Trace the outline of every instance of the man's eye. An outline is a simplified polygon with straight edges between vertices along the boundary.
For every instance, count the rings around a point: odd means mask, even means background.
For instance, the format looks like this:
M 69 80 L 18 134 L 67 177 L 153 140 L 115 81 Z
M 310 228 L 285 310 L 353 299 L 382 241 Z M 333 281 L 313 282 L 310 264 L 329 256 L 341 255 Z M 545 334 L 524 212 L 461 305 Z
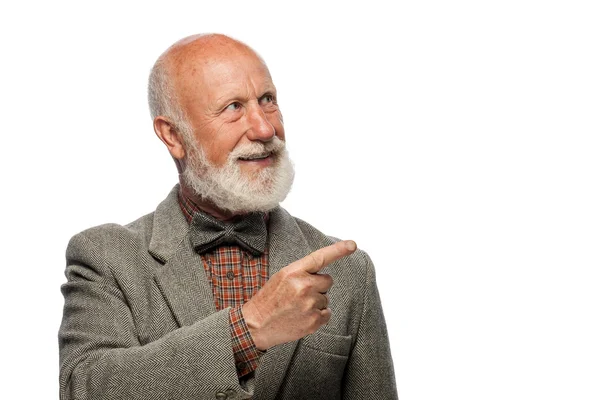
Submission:
M 267 95 L 262 96 L 260 100 L 262 105 L 263 104 L 274 103 L 275 100 L 273 95 L 269 94 L 265 94 Z
M 224 109 L 231 111 L 235 111 L 240 109 L 242 104 L 235 102 L 230 104 Z

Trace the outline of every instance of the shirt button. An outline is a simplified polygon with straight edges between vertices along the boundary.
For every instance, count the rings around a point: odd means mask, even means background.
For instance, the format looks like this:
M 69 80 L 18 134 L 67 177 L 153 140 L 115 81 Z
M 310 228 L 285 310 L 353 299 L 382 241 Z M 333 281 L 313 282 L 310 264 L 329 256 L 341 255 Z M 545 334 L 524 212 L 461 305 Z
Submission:
M 226 275 L 229 280 L 233 280 L 234 278 L 235 277 L 233 272 L 232 271 L 228 271 Z
M 226 393 L 222 392 L 217 392 L 215 396 L 217 400 L 226 400 L 228 396 L 227 395 Z

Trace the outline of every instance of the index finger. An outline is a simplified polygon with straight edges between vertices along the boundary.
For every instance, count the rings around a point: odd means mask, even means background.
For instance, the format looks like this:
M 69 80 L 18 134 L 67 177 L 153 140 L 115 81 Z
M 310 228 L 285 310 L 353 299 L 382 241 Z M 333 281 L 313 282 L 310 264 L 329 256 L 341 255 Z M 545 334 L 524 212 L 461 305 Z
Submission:
M 357 246 L 355 242 L 351 240 L 344 240 L 320 249 L 297 261 L 298 264 L 300 264 L 299 268 L 310 273 L 316 273 L 326 266 L 333 262 L 353 253 L 356 250 Z

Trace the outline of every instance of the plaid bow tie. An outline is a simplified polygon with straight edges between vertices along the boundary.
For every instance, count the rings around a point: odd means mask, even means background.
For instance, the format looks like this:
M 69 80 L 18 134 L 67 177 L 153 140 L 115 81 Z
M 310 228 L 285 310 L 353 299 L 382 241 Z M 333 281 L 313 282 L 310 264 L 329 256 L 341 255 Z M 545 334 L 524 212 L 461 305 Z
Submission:
M 232 244 L 237 245 L 257 256 L 263 253 L 266 245 L 267 237 L 267 229 L 264 214 L 256 212 L 242 216 L 232 221 L 225 222 L 216 219 L 202 212 L 196 212 L 191 222 L 190 238 L 192 246 L 197 253 L 201 254 L 219 246 L 227 244 Z

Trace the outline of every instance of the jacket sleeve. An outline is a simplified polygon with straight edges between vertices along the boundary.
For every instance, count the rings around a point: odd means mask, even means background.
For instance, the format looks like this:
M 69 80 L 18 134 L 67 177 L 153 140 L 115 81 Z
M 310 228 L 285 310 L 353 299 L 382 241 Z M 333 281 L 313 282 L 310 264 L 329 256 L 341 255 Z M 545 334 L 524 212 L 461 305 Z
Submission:
M 219 311 L 191 325 L 176 329 L 155 341 L 142 345 L 139 340 L 131 310 L 117 280 L 113 278 L 102 251 L 82 234 L 72 239 L 67 250 L 66 282 L 61 289 L 65 299 L 63 318 L 59 333 L 60 363 L 60 398 L 64 400 L 119 399 L 187 399 L 218 398 L 217 393 L 223 393 L 220 398 L 235 399 L 246 399 L 251 397 L 253 389 L 253 378 L 239 382 L 235 364 L 230 333 L 229 308 Z
M 343 400 L 360 399 L 381 399 L 392 400 L 398 398 L 388 336 L 384 317 L 376 284 L 374 267 L 367 253 L 361 252 L 366 261 L 366 273 L 363 309 L 355 341 L 350 354 L 343 385 Z

